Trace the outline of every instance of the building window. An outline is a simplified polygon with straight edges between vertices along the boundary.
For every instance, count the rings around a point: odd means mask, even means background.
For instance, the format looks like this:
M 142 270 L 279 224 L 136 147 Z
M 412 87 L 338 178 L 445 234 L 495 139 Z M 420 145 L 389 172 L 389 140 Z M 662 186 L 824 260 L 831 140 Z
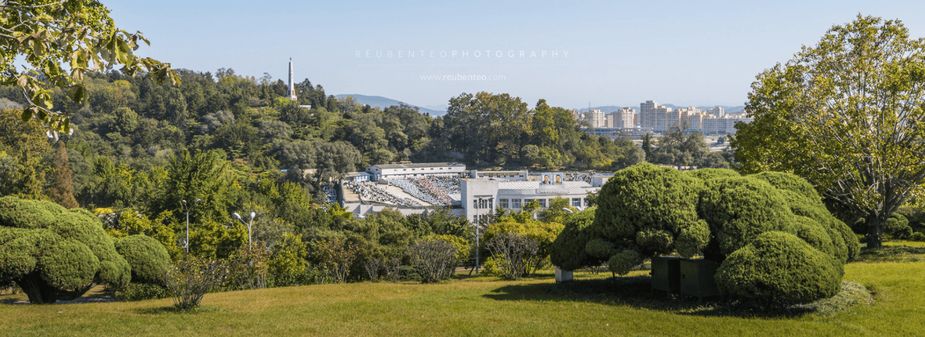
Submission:
M 521 199 L 512 199 L 512 209 L 521 209 Z
M 499 208 L 504 209 L 508 209 L 509 207 L 509 200 L 507 199 L 499 199 Z
M 546 208 L 547 206 L 547 199 L 537 199 L 539 200 L 539 204 L 541 208 Z
M 572 198 L 571 201 L 571 206 L 574 207 L 579 207 L 579 209 L 582 205 L 582 199 L 580 198 Z

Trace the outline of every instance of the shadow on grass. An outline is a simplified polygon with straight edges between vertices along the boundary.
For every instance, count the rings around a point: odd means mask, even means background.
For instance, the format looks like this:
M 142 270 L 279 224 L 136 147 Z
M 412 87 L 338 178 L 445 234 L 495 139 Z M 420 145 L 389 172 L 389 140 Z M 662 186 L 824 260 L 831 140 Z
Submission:
M 168 306 L 164 307 L 155 307 L 134 309 L 136 313 L 148 315 L 178 314 L 197 314 L 201 313 L 216 312 L 221 310 L 215 307 L 201 306 L 193 309 L 183 310 L 179 309 L 174 306 Z
M 701 300 L 690 298 L 684 298 L 652 290 L 650 276 L 635 276 L 610 279 L 586 280 L 578 280 L 563 284 L 548 283 L 507 285 L 496 289 L 484 296 L 491 299 L 506 301 L 521 301 L 526 300 L 547 301 L 582 302 L 610 305 L 622 305 L 643 309 L 667 311 L 684 315 L 707 316 L 760 317 L 795 317 L 814 311 L 804 308 L 768 309 L 716 299 Z
M 925 260 L 925 247 L 897 246 L 885 246 L 878 249 L 869 249 L 865 248 L 854 262 L 916 262 Z

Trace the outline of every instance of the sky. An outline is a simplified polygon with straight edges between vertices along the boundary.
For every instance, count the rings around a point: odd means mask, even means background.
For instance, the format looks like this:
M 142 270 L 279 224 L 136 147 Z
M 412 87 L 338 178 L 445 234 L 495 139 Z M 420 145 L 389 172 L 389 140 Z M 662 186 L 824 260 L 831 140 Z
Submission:
M 913 36 L 925 38 L 925 1 L 786 0 L 770 1 L 480 1 L 360 1 L 338 0 L 319 1 L 167 0 L 104 0 L 120 28 L 143 32 L 152 42 L 139 53 L 172 63 L 174 67 L 202 71 L 232 68 L 236 73 L 259 78 L 265 74 L 286 80 L 289 57 L 293 59 L 296 79 L 322 85 L 328 94 L 359 94 L 383 96 L 422 106 L 444 106 L 448 99 L 464 92 L 507 92 L 532 104 L 542 97 L 554 105 L 573 108 L 608 105 L 633 105 L 647 99 L 681 105 L 743 105 L 755 75 L 779 62 L 785 62 L 804 45 L 814 45 L 831 25 L 847 23 L 860 14 L 903 20 Z

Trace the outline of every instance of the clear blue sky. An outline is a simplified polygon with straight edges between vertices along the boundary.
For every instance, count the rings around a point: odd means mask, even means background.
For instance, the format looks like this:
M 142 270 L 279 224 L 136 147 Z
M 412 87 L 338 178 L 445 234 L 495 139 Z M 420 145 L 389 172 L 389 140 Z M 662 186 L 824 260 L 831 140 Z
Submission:
M 814 43 L 831 25 L 848 22 L 859 13 L 902 19 L 914 36 L 925 36 L 925 1 L 809 1 L 483 1 L 321 1 L 163 0 L 155 1 L 103 0 L 111 9 L 118 25 L 131 31 L 141 30 L 153 43 L 142 52 L 171 63 L 176 67 L 204 71 L 230 67 L 240 74 L 259 77 L 265 73 L 285 80 L 288 57 L 294 58 L 297 79 L 309 78 L 314 84 L 322 84 L 329 94 L 354 93 L 385 96 L 420 105 L 442 105 L 458 93 L 479 91 L 506 92 L 525 98 L 531 105 L 539 98 L 546 98 L 552 104 L 569 107 L 618 104 L 632 106 L 645 99 L 678 104 L 711 105 L 742 105 L 754 76 L 777 62 L 785 61 L 803 45 Z

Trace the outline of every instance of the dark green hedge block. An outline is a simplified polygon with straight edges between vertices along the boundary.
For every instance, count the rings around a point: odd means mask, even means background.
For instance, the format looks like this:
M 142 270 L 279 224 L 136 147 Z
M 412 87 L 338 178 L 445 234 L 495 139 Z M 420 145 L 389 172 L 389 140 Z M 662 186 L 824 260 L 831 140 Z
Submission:
M 681 272 L 680 267 L 681 257 L 671 256 L 661 256 L 652 258 L 651 272 L 652 278 L 652 289 L 671 293 L 679 293 L 681 286 Z
M 719 296 L 719 291 L 714 276 L 719 265 L 719 263 L 713 261 L 701 259 L 682 259 L 680 263 L 681 285 L 680 289 L 681 295 L 690 297 L 705 298 Z

